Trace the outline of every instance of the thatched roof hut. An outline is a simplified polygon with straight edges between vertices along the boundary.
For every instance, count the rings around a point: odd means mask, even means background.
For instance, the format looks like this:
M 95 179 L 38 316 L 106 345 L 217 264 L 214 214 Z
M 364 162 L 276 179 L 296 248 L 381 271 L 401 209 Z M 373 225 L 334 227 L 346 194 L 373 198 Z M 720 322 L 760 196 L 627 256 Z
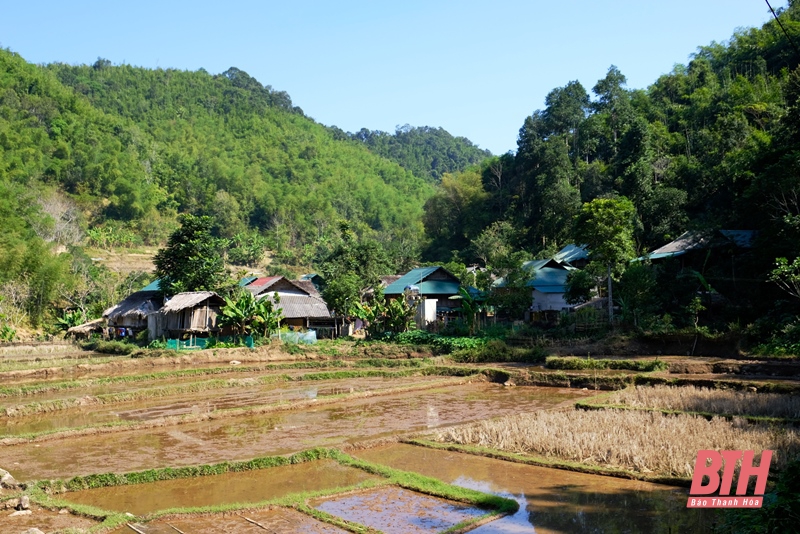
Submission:
M 105 319 L 101 318 L 98 318 L 83 324 L 71 327 L 67 331 L 67 335 L 77 338 L 88 338 L 94 333 L 101 333 L 105 325 Z
M 148 315 L 148 328 L 152 339 L 156 339 L 166 335 L 170 337 L 179 337 L 185 334 L 206 334 L 218 332 L 217 320 L 222 308 L 225 304 L 224 299 L 214 292 L 206 291 L 188 292 L 176 294 L 157 312 Z
M 109 326 L 142 329 L 147 328 L 147 316 L 151 313 L 158 310 L 160 306 L 160 300 L 156 291 L 139 291 L 132 294 L 119 303 L 107 309 L 103 312 L 103 316 L 107 321 Z

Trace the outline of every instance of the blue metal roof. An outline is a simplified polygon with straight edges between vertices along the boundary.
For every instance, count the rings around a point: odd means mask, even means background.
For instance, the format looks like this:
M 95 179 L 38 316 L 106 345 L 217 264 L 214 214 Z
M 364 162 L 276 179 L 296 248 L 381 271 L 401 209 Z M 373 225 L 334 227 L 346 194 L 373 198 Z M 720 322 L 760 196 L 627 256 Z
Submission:
M 588 259 L 588 252 L 585 245 L 581 246 L 574 244 L 569 244 L 563 248 L 553 257 L 556 261 L 569 263 L 575 261 L 583 259 Z
M 240 280 L 238 285 L 241 287 L 245 287 L 246 286 L 258 278 L 254 276 L 249 276 L 251 277 L 245 277 Z
M 536 277 L 525 284 L 525 285 L 544 292 L 561 293 L 565 292 L 565 287 L 567 276 L 570 271 L 565 269 L 561 269 L 546 267 L 536 271 Z
M 407 286 L 419 286 L 421 295 L 430 294 L 457 294 L 459 284 L 453 275 L 453 281 L 431 281 L 423 282 L 423 280 L 435 272 L 440 269 L 445 270 L 440 266 L 433 266 L 431 267 L 423 267 L 414 269 L 403 275 L 397 280 L 387 286 L 383 293 L 387 295 L 397 295 L 402 294 Z
M 420 295 L 440 295 L 444 294 L 449 295 L 455 295 L 459 293 L 460 283 L 456 282 L 442 281 L 436 280 L 438 281 L 427 281 L 421 282 L 418 286 Z
M 535 271 L 544 267 L 547 263 L 551 261 L 551 259 L 542 259 L 540 260 L 535 260 L 527 261 L 522 264 L 522 268 L 531 271 Z

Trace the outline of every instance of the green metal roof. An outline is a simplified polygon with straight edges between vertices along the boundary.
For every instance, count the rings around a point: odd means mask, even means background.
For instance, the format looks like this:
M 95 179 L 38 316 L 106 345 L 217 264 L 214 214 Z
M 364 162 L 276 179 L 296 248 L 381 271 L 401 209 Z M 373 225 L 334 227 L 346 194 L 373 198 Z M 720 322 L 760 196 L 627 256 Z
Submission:
M 420 295 L 439 295 L 443 294 L 450 295 L 454 295 L 459 293 L 460 284 L 456 282 L 438 281 L 425 281 L 418 284 Z
M 542 292 L 561 293 L 565 292 L 565 286 L 567 277 L 569 270 L 547 267 L 537 270 L 535 278 L 526 283 L 526 285 Z
M 439 266 L 433 266 L 431 267 L 423 267 L 414 269 L 403 275 L 397 280 L 386 287 L 384 291 L 384 295 L 397 295 L 402 294 L 407 286 L 414 285 L 419 285 L 427 277 L 439 269 L 444 269 Z M 420 287 L 420 293 L 422 294 L 422 287 Z
M 160 279 L 157 279 L 152 282 L 142 289 L 139 291 L 160 291 Z

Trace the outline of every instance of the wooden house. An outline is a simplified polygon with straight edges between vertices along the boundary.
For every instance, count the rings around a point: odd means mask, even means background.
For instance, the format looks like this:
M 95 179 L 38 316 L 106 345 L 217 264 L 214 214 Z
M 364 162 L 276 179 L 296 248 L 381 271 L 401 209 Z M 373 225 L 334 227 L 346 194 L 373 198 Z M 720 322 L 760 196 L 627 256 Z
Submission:
M 218 318 L 225 303 L 224 299 L 215 293 L 206 291 L 179 293 L 170 298 L 159 311 L 148 314 L 148 327 L 150 338 L 155 339 L 166 337 L 172 339 L 179 339 L 192 336 L 205 337 L 219 333 Z
M 102 316 L 105 320 L 109 329 L 110 337 L 123 337 L 134 336 L 148 328 L 148 316 L 161 308 L 161 298 L 156 290 L 141 290 L 130 295 L 116 305 L 110 307 L 104 311 Z

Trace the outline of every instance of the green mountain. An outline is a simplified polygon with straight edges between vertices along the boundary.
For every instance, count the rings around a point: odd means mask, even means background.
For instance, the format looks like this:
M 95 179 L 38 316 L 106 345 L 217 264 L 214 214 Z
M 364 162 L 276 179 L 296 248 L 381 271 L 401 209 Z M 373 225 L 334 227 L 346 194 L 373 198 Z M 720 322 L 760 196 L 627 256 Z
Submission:
M 394 134 L 376 130 L 372 131 L 362 128 L 359 132 L 348 134 L 350 138 L 364 144 L 373 152 L 398 163 L 416 176 L 425 177 L 432 181 L 439 182 L 445 173 L 460 172 L 491 157 L 491 152 L 480 149 L 465 137 L 455 137 L 442 128 L 422 127 L 413 127 L 406 125 L 398 128 Z

